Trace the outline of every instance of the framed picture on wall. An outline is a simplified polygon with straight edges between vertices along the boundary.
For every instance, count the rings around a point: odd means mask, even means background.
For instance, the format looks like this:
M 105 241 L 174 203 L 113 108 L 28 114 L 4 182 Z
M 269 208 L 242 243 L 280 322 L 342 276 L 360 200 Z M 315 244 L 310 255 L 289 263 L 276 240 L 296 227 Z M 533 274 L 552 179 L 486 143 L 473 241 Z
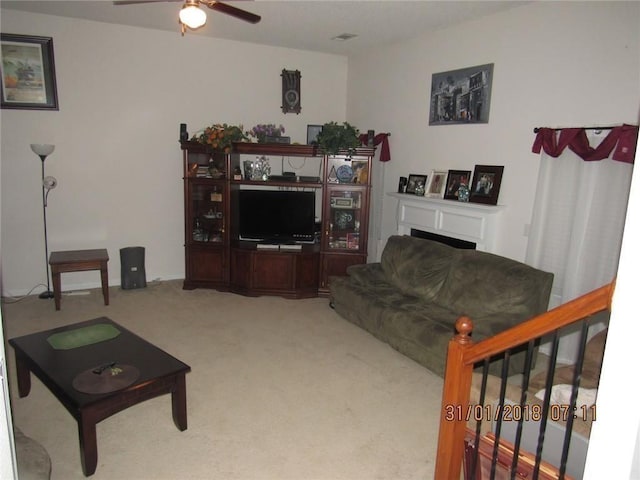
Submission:
M 475 165 L 473 179 L 470 187 L 470 201 L 476 203 L 481 203 L 485 204 L 496 205 L 500 189 L 504 166 Z
M 427 175 L 409 174 L 406 190 L 406 193 L 411 194 L 416 194 L 416 187 L 419 185 L 425 186 L 428 177 Z
M 425 189 L 425 196 L 435 198 L 443 198 L 445 190 L 447 181 L 447 171 L 432 170 L 428 177 L 428 181 L 427 185 Z
M 433 74 L 431 83 L 429 125 L 441 125 L 479 123 L 488 123 L 489 117 L 494 63 L 441 72 Z
M 0 37 L 1 71 L 2 79 L 0 83 L 1 97 L 1 109 L 43 109 L 58 110 L 58 106 L 53 47 L 53 41 L 51 37 L 44 37 L 24 35 L 7 34 L 1 33 Z
M 470 180 L 471 176 L 471 171 L 467 170 L 449 170 L 446 184 L 446 188 L 444 194 L 444 199 L 454 200 L 458 200 L 458 190 L 461 184 L 469 185 Z

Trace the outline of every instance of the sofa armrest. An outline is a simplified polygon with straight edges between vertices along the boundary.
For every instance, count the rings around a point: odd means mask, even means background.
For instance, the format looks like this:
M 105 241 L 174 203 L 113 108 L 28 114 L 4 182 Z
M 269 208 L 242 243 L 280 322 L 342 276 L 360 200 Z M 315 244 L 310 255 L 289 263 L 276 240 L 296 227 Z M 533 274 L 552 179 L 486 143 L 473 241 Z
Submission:
M 434 302 L 448 307 L 452 310 L 467 315 L 473 319 L 483 316 L 507 314 L 518 316 L 524 320 L 546 311 L 548 304 L 553 278 L 552 274 L 511 259 L 486 252 L 471 250 L 464 250 L 452 266 L 446 282 Z

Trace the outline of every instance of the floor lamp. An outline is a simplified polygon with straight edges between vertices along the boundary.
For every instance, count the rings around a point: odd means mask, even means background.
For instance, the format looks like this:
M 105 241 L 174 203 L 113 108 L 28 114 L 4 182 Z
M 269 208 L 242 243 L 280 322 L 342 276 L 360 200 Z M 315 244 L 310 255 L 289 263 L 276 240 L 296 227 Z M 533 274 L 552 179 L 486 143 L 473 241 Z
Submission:
M 46 276 L 47 280 L 47 290 L 39 295 L 39 298 L 44 299 L 49 299 L 54 298 L 54 294 L 50 289 L 48 253 L 47 224 L 46 211 L 48 194 L 50 190 L 56 186 L 58 181 L 53 177 L 45 177 L 44 170 L 45 159 L 54 151 L 55 146 L 47 144 L 31 144 L 30 146 L 33 152 L 40 157 L 42 166 L 41 170 L 42 174 L 42 195 L 43 211 L 44 229 L 45 251 Z

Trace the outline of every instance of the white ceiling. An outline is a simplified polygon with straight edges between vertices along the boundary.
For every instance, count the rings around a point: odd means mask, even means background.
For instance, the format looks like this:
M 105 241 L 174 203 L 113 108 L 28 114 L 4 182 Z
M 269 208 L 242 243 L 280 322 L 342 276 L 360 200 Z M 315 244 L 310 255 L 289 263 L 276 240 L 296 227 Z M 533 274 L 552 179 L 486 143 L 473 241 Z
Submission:
M 228 2 L 233 5 L 261 16 L 262 21 L 254 25 L 206 8 L 208 19 L 207 24 L 195 33 L 190 31 L 185 35 L 201 35 L 262 44 L 336 54 L 350 55 L 406 40 L 434 30 L 529 3 L 521 0 L 491 1 L 365 0 L 352 1 L 338 0 L 256 0 Z M 8 1 L 0 0 L 0 5 L 5 8 L 162 30 L 173 31 L 180 36 L 180 28 L 176 19 L 181 6 L 180 0 L 160 0 L 156 3 L 144 3 L 132 5 L 116 5 L 111 1 L 34 1 L 30 0 Z M 356 38 L 345 41 L 336 41 L 331 38 L 345 33 L 356 34 Z

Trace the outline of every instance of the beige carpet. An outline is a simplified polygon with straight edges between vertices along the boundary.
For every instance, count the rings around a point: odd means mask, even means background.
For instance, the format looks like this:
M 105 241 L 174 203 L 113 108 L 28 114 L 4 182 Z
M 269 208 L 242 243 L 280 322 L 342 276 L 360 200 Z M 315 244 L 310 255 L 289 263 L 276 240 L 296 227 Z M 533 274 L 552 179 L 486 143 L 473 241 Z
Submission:
M 5 339 L 105 315 L 191 365 L 193 371 L 187 375 L 188 429 L 180 433 L 172 421 L 170 395 L 152 399 L 106 419 L 97 426 L 98 464 L 94 479 L 433 479 L 442 379 L 342 318 L 329 308 L 327 299 L 289 300 L 273 297 L 251 298 L 208 290 L 182 291 L 180 281 L 151 283 L 147 288 L 132 290 L 110 289 L 111 305 L 104 307 L 100 290 L 91 290 L 87 296 L 63 296 L 61 311 L 55 311 L 53 300 L 42 300 L 33 295 L 17 303 L 3 303 Z M 52 458 L 52 479 L 82 479 L 76 421 L 39 381 L 33 378 L 30 396 L 20 399 L 17 395 L 13 349 L 6 346 L 14 423 L 46 448 Z

